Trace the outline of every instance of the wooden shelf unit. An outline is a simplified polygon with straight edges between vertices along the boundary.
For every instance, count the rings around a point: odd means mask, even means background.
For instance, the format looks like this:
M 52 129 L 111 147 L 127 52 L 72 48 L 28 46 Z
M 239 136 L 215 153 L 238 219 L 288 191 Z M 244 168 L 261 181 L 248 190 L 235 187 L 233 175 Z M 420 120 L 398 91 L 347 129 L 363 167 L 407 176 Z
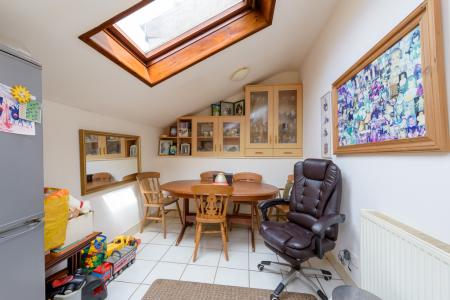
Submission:
M 292 84 L 288 85 L 250 85 L 245 87 L 246 127 L 246 133 L 245 156 L 301 157 L 303 154 L 303 119 L 302 110 L 303 106 L 302 95 L 302 86 L 299 84 Z
M 188 116 L 180 117 L 171 127 L 177 126 L 177 137 L 170 136 L 170 128 L 168 128 L 167 133 L 161 136 L 159 140 L 172 140 L 177 146 L 177 155 L 160 155 L 171 157 L 181 156 L 206 157 L 303 157 L 303 117 L 302 113 L 303 105 L 301 84 L 290 84 L 288 85 L 251 85 L 245 87 L 245 116 Z M 185 122 L 189 122 L 187 137 L 180 137 L 181 126 Z M 190 155 L 180 154 L 182 143 L 190 144 Z M 186 134 L 186 128 L 183 132 Z

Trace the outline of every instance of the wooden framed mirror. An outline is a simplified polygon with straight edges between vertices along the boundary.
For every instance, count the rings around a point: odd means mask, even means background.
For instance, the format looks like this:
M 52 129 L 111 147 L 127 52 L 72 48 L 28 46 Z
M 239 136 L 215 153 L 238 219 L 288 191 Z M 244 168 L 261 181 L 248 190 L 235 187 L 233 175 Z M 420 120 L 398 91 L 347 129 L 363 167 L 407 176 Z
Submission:
M 141 161 L 140 136 L 129 135 L 80 129 L 79 134 L 80 158 L 80 171 L 81 195 L 89 194 L 134 181 L 136 180 L 136 174 L 141 171 Z

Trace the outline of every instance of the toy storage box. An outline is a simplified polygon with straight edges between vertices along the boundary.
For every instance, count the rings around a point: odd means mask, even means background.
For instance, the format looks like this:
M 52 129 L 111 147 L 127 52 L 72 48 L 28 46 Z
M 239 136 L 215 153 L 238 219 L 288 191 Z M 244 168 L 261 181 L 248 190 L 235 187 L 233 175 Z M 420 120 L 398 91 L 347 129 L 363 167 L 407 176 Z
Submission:
M 69 220 L 67 226 L 65 243 L 63 247 L 65 247 L 69 245 L 82 239 L 93 232 L 93 217 L 94 213 L 92 211 L 87 214 L 81 215 L 75 218 Z

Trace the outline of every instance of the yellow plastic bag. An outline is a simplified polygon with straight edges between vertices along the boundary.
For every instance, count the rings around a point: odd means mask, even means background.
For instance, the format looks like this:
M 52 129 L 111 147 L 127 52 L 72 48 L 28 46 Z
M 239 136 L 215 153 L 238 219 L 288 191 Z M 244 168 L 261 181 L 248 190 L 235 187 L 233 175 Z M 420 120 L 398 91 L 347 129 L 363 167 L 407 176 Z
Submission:
M 44 203 L 44 245 L 45 251 L 59 247 L 64 244 L 66 236 L 66 231 L 69 215 L 69 191 L 65 189 L 45 188 L 44 190 L 45 194 Z

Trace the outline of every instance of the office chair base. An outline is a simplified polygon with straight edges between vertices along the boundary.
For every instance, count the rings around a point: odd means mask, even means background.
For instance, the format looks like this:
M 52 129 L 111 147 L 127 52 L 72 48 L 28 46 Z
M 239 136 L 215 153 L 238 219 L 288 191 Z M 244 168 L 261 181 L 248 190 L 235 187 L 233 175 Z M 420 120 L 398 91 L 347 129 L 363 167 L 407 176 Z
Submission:
M 314 277 L 322 278 L 328 281 L 328 280 L 332 279 L 332 275 L 330 271 L 320 269 L 310 268 L 300 266 L 298 269 L 294 268 L 289 264 L 267 261 L 261 261 L 261 263 L 257 265 L 258 271 L 263 271 L 265 266 L 268 266 L 272 264 L 280 265 L 289 267 L 289 273 L 285 274 L 284 278 L 270 296 L 270 300 L 279 300 L 281 294 L 285 288 L 293 279 L 297 278 L 311 287 L 317 294 L 321 300 L 328 300 L 328 298 L 322 289 L 309 278 Z M 315 273 L 305 273 L 304 271 L 317 272 Z

